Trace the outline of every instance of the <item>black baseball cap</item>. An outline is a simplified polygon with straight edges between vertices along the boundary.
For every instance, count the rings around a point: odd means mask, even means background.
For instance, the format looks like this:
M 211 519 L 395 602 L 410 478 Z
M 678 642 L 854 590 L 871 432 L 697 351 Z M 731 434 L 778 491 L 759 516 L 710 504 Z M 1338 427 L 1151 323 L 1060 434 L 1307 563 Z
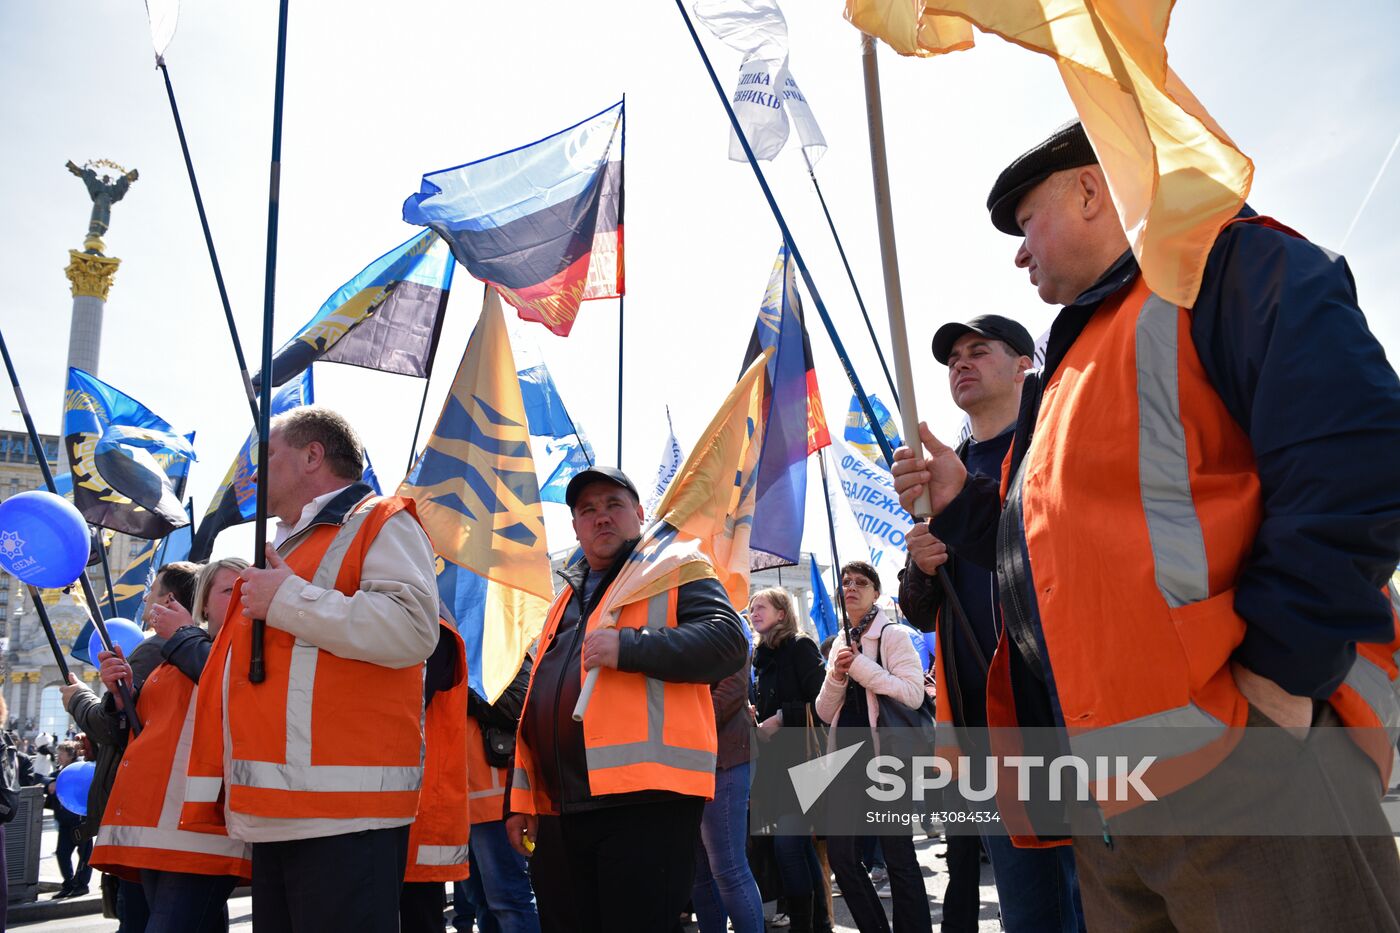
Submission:
M 1076 119 L 1061 126 L 1046 139 L 1014 160 L 1001 172 L 988 196 L 987 205 L 993 226 L 1001 232 L 1016 236 L 1024 235 L 1015 217 L 1020 200 L 1037 185 L 1056 172 L 1088 165 L 1098 164 L 1099 160 L 1080 121 Z
M 572 509 L 585 487 L 597 481 L 604 481 L 628 490 L 636 500 L 641 501 L 634 483 L 620 469 L 603 466 L 595 466 L 576 474 L 567 485 L 565 495 L 566 505 Z
M 946 366 L 953 346 L 960 338 L 969 333 L 977 333 L 985 337 L 1006 343 L 1020 355 L 1034 358 L 1034 342 L 1030 334 L 1020 323 L 1000 315 L 989 314 L 976 317 L 964 323 L 952 322 L 941 326 L 932 340 L 932 353 L 937 361 Z

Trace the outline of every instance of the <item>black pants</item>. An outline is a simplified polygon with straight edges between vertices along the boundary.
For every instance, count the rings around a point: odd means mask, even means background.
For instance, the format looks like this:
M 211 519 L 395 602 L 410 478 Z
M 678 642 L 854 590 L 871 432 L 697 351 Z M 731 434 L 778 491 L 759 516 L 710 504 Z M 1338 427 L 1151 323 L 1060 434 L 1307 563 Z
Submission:
M 549 904 L 548 913 L 574 908 L 573 928 L 586 933 L 663 933 L 674 928 L 691 895 L 699 831 L 705 800 L 686 797 L 661 802 L 625 805 L 559 817 L 559 830 L 567 865 L 571 895 L 569 906 Z M 546 914 L 544 890 L 537 889 L 542 918 Z
M 950 834 L 946 836 L 946 865 L 948 873 L 948 884 L 943 898 L 941 933 L 977 933 L 980 907 L 980 841 L 976 835 Z
M 409 826 L 310 839 L 253 844 L 253 924 L 258 933 L 311 933 L 354 930 L 360 933 L 398 933 L 400 893 L 407 860 Z
M 918 864 L 911 835 L 890 835 L 879 837 L 891 889 L 895 933 L 932 933 L 931 916 L 922 872 Z M 860 857 L 861 837 L 829 836 L 827 840 L 828 859 L 852 917 L 861 933 L 887 933 L 890 929 L 883 907 Z
M 88 863 L 93 843 L 91 839 L 84 839 L 81 843 L 76 839 L 77 824 L 58 823 L 55 855 L 59 864 L 60 874 L 66 887 L 79 888 L 88 888 L 90 883 L 91 869 Z M 78 856 L 78 863 L 75 870 L 72 861 L 72 855 L 76 852 Z
M 446 882 L 404 882 L 400 897 L 400 915 L 401 933 L 445 933 Z
M 207 875 L 142 869 L 142 886 L 150 912 L 145 929 L 147 933 L 223 933 L 228 930 L 227 899 L 239 881 L 236 877 Z
M 530 881 L 535 897 L 542 933 L 571 933 L 576 929 L 577 917 L 573 903 L 573 890 L 570 879 L 569 867 L 558 816 L 539 816 L 535 849 L 528 862 Z

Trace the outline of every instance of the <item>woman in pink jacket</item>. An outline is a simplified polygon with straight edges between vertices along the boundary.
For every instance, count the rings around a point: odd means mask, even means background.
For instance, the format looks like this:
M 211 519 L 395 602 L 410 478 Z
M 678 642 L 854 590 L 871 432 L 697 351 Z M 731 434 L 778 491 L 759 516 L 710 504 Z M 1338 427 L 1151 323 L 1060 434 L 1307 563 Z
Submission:
M 924 702 L 924 668 L 907 628 L 890 623 L 875 603 L 882 589 L 877 571 L 868 563 L 854 560 L 842 568 L 842 594 L 851 632 L 848 644 L 844 630 L 836 635 L 826 676 L 815 704 L 818 715 L 830 725 L 830 749 L 866 738 L 875 739 L 874 729 L 879 725 L 880 695 L 915 710 Z M 891 887 L 894 933 L 932 933 L 931 917 L 922 874 L 915 855 L 912 833 L 880 837 Z M 881 902 L 860 857 L 858 837 L 827 837 L 828 857 L 850 913 L 861 933 L 887 933 L 890 929 Z

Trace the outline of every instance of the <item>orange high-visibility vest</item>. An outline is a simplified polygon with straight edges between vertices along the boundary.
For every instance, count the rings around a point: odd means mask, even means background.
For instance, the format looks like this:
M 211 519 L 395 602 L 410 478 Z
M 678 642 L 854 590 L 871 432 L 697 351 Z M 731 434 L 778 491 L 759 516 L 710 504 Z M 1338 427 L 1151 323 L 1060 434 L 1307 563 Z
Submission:
M 1245 637 L 1246 623 L 1234 610 L 1235 583 L 1248 559 L 1262 516 L 1260 483 L 1249 439 L 1212 387 L 1191 339 L 1191 313 L 1152 294 L 1140 276 L 1134 285 L 1103 303 L 1074 342 L 1044 390 L 1032 442 L 1015 477 L 1003 481 L 1020 485 L 1023 530 L 1046 649 L 1072 752 L 1087 759 L 1123 753 L 1155 727 L 1171 728 L 1173 741 L 1143 749 L 1158 759 L 1142 779 L 1158 798 L 1185 786 L 1221 762 L 1239 741 L 1248 706 L 1230 671 L 1230 657 Z M 1400 713 L 1395 693 L 1397 640 L 1387 645 L 1359 645 L 1356 665 L 1331 700 L 1346 726 L 1369 727 L 1374 740 L 1360 743 L 1374 756 L 1384 788 Z M 995 727 L 1017 725 L 1006 653 L 1013 649 L 1004 632 L 988 680 L 988 715 L 997 755 L 1016 753 L 996 745 Z M 1097 548 L 1090 542 L 1112 528 L 1113 548 Z M 1102 804 L 1109 815 L 1141 802 Z M 1008 798 L 1002 815 L 1016 808 Z
M 592 797 L 644 790 L 667 790 L 683 795 L 713 798 L 717 737 L 709 685 L 674 683 L 603 667 L 583 719 L 585 764 Z M 533 752 L 518 731 L 515 767 L 511 783 L 510 810 L 517 813 L 557 814 L 559 805 L 543 790 L 535 768 Z M 672 589 L 620 609 L 617 628 L 656 628 L 677 626 L 677 589 Z M 548 652 L 573 591 L 567 586 L 555 599 L 540 639 L 539 658 Z M 597 607 L 586 621 L 585 634 L 597 629 L 603 621 Z M 529 704 L 538 664 L 532 671 L 525 706 Z M 587 674 L 580 663 L 580 685 Z
M 229 875 L 251 880 L 251 847 L 218 831 L 190 831 L 178 827 L 187 784 L 186 772 L 194 723 L 196 684 L 168 661 L 158 666 L 144 682 L 135 706 L 144 728 L 128 745 L 115 779 L 89 861 L 93 868 L 139 882 L 139 870 L 145 869 L 206 875 Z
M 223 804 L 234 812 L 267 818 L 413 819 L 418 810 L 422 770 L 423 664 L 400 669 L 339 657 L 269 625 L 265 633 L 266 680 L 254 686 L 248 679 L 252 624 L 243 616 L 240 583 L 205 670 L 189 771 L 190 778 L 181 825 L 187 829 L 223 825 Z M 316 525 L 284 558 L 290 569 L 313 585 L 351 595 L 358 591 L 363 560 L 383 524 L 401 511 L 417 517 L 411 499 L 367 498 L 339 525 Z
M 426 747 L 422 791 L 417 815 L 410 831 L 405 882 L 452 882 L 466 879 L 470 874 L 468 845 L 470 828 L 467 800 L 470 770 L 467 732 L 469 719 L 467 712 L 468 685 L 465 646 L 455 628 L 444 621 L 440 623 L 441 637 L 450 638 L 454 647 L 454 678 L 451 688 L 434 694 L 425 712 Z
M 471 825 L 505 819 L 505 796 L 509 775 L 506 767 L 493 767 L 486 759 L 484 740 L 480 724 L 474 717 L 468 716 L 465 729 L 465 737 L 468 760 L 468 806 Z

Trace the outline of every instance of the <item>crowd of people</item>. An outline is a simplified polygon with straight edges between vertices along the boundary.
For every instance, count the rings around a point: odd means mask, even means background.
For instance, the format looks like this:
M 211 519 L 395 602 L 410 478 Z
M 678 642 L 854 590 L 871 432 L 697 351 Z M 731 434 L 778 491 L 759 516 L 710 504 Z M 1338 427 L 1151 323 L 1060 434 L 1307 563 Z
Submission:
M 74 679 L 62 693 L 96 765 L 85 818 L 58 812 L 66 894 L 84 893 L 94 867 L 123 933 L 227 930 L 229 892 L 250 882 L 257 931 L 443 931 L 449 885 L 458 930 L 668 932 L 692 909 L 703 933 L 765 930 L 757 861 L 768 857 L 791 933 L 831 930 L 836 891 L 862 933 L 932 931 L 932 911 L 912 832 L 871 838 L 811 832 L 790 784 L 762 763 L 764 743 L 795 736 L 815 755 L 846 750 L 933 707 L 937 739 L 977 761 L 1000 752 L 987 728 L 1037 726 L 1079 742 L 1116 736 L 1123 725 L 1219 727 L 1208 743 L 1179 748 L 1159 801 L 1229 799 L 1243 809 L 1280 792 L 1277 773 L 1240 783 L 1229 728 L 1287 729 L 1304 749 L 1328 726 L 1399 730 L 1396 616 L 1385 587 L 1400 555 L 1400 495 L 1388 465 L 1400 443 L 1400 384 L 1362 318 L 1346 263 L 1247 207 L 1220 233 L 1193 309 L 1172 307 L 1147 290 L 1082 126 L 1070 124 L 1008 165 L 987 199 L 993 225 L 1022 239 L 1014 259 L 1046 302 L 1062 305 L 1039 368 L 1032 336 L 1012 318 L 987 313 L 938 328 L 931 350 L 971 431 L 953 448 L 928 433 L 893 460 L 894 487 L 916 520 L 897 582 L 862 560 L 841 566 L 842 631 L 822 647 L 805 632 L 791 593 L 768 587 L 739 608 L 703 561 L 629 603 L 611 601 L 640 541 L 644 516 L 636 486 L 620 470 L 596 466 L 574 476 L 565 492 L 582 558 L 566 566 L 542 631 L 511 684 L 492 703 L 469 687 L 466 647 L 437 599 L 433 549 L 410 500 L 378 496 L 362 482 L 363 448 L 343 417 L 313 405 L 275 418 L 267 455 L 269 511 L 279 522 L 261 568 L 236 559 L 161 567 L 146 601 L 147 640 L 129 656 L 101 654 L 102 697 Z M 1400 929 L 1400 860 L 1390 834 L 1370 831 L 1391 764 L 1385 749 L 1348 743 L 1357 784 L 1323 788 L 1311 806 L 1345 815 L 1347 829 L 1317 838 L 1127 832 L 1111 813 L 1091 835 L 1056 834 L 1035 823 L 948 837 L 944 933 L 976 930 L 981 852 L 991 860 L 1003 927 L 1010 931 Z M 787 795 L 788 804 L 757 838 L 750 831 L 751 788 Z M 72 764 L 78 747 L 62 742 L 54 769 Z M 880 606 L 896 586 L 902 621 Z M 123 708 L 117 683 L 131 685 L 136 710 Z

